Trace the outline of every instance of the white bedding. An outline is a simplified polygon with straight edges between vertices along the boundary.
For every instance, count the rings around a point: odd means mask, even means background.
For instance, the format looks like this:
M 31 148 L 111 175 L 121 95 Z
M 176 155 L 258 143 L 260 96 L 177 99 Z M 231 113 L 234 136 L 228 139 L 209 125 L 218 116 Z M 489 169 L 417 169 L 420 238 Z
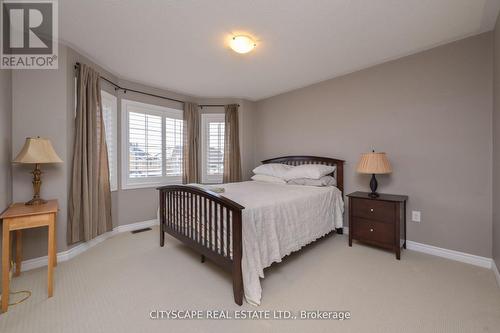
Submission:
M 264 278 L 264 269 L 274 262 L 280 262 L 282 258 L 321 237 L 334 229 L 342 227 L 344 206 L 341 191 L 333 186 L 323 187 L 283 184 L 255 181 L 249 181 L 236 183 L 222 184 L 216 186 L 224 188 L 222 195 L 236 202 L 245 207 L 242 213 L 242 238 L 243 242 L 242 265 L 244 292 L 247 302 L 253 305 L 260 305 L 262 290 L 260 283 L 260 278 Z M 216 241 L 220 244 L 220 238 Z M 202 228 L 202 238 L 204 233 Z
M 262 291 L 259 278 L 264 278 L 264 269 L 274 262 L 280 262 L 282 258 L 328 233 L 335 228 L 341 228 L 343 224 L 343 211 L 344 207 L 341 192 L 335 187 L 318 187 L 298 185 L 277 184 L 255 181 L 223 184 L 225 191 L 223 195 L 245 207 L 242 218 L 243 242 L 242 268 L 245 297 L 250 304 L 260 305 Z

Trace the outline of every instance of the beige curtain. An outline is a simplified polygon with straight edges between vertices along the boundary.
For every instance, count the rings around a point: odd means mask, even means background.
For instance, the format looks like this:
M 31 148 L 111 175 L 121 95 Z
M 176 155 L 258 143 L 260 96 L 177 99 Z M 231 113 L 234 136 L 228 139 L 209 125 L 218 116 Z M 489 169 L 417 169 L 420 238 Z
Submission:
M 241 181 L 241 161 L 239 139 L 238 105 L 236 104 L 225 105 L 225 127 L 224 150 L 224 163 L 223 182 L 225 183 Z
M 184 103 L 183 120 L 184 145 L 183 148 L 183 184 L 192 183 L 199 183 L 199 134 L 200 130 L 199 119 L 200 117 L 197 103 Z
M 109 177 L 109 170 L 107 150 L 105 139 L 105 130 L 103 121 L 99 73 L 85 65 L 81 63 L 77 76 L 77 86 L 76 97 L 77 101 L 75 125 L 74 152 L 71 178 L 68 213 L 68 240 L 70 244 L 82 241 L 87 241 L 112 229 L 111 210 L 111 199 Z

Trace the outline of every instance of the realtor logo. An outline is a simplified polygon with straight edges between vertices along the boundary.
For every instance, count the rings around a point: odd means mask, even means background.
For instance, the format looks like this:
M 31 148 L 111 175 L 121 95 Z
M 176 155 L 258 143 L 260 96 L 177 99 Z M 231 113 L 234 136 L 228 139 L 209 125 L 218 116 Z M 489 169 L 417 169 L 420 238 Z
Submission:
M 23 69 L 54 69 L 58 68 L 58 50 L 57 41 L 58 37 L 57 20 L 57 1 L 46 0 L 32 1 L 13 1 L 5 0 L 0 3 L 0 9 L 2 21 L 1 28 L 1 49 L 0 68 Z

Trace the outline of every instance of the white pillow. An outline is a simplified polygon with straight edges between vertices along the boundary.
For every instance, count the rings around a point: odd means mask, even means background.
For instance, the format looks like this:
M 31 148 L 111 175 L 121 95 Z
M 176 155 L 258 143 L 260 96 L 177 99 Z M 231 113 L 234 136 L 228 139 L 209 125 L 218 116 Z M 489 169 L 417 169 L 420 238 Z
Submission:
M 255 175 L 250 178 L 255 181 L 260 181 L 264 182 L 273 183 L 286 184 L 286 181 L 281 178 L 267 175 L 259 174 Z
M 296 185 L 316 186 L 320 187 L 329 186 L 336 186 L 337 184 L 336 180 L 334 177 L 330 176 L 324 176 L 319 179 L 302 178 L 292 179 L 287 182 L 287 184 Z
M 271 163 L 267 164 L 263 164 L 253 169 L 253 173 L 260 175 L 266 175 L 276 177 L 283 178 L 286 172 L 294 167 L 289 165 L 278 163 Z
M 331 166 L 319 164 L 304 164 L 292 168 L 284 174 L 284 179 L 287 180 L 302 178 L 319 179 L 324 176 L 330 174 L 336 170 L 336 166 Z

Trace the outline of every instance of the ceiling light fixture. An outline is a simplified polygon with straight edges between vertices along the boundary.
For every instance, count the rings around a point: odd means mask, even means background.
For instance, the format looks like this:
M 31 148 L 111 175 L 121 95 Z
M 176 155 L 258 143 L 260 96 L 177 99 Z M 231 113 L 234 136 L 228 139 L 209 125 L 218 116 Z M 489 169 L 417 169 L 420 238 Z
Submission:
M 254 49 L 256 45 L 255 41 L 250 37 L 245 35 L 236 35 L 238 36 L 233 36 L 230 42 L 230 45 L 231 49 L 238 53 L 243 54 L 247 53 Z

